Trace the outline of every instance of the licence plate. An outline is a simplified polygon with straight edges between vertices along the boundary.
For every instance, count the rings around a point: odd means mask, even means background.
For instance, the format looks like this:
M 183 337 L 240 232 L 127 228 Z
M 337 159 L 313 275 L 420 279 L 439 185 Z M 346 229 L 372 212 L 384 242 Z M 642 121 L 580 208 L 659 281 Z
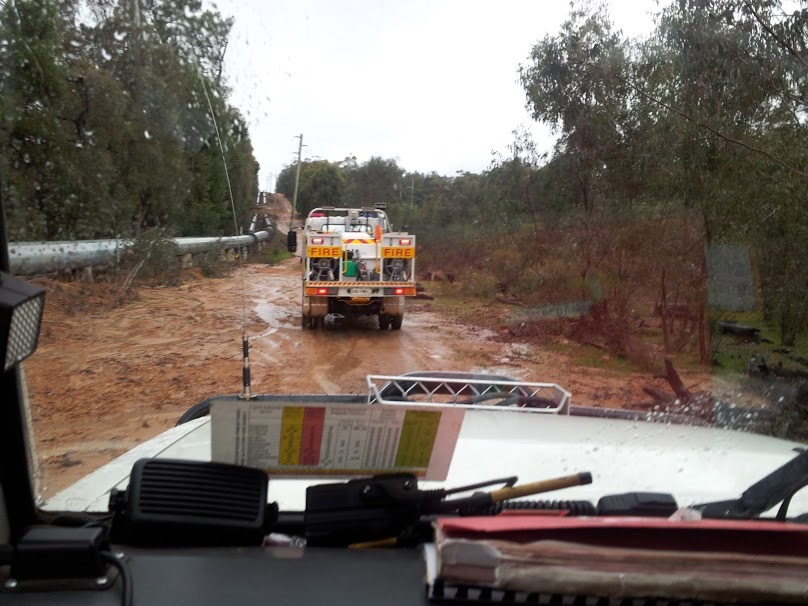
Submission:
M 351 288 L 350 292 L 352 296 L 371 296 L 373 291 L 368 288 Z

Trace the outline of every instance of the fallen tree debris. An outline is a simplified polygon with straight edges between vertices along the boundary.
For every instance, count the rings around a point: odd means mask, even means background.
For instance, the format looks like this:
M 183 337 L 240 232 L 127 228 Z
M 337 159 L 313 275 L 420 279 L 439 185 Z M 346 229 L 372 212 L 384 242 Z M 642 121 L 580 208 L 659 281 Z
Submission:
M 760 329 L 758 328 L 740 324 L 723 321 L 719 321 L 718 326 L 723 334 L 729 334 L 751 340 L 757 343 L 765 342 L 770 343 L 772 342 L 760 335 Z

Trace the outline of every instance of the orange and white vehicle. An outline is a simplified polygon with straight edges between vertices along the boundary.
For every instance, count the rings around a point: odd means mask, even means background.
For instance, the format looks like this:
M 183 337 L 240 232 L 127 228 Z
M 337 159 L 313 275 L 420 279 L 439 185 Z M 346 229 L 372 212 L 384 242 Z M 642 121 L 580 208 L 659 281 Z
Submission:
M 416 294 L 414 277 L 416 250 L 415 236 L 403 231 L 392 231 L 387 215 L 381 207 L 351 208 L 320 207 L 310 212 L 304 226 L 305 248 L 302 252 L 303 266 L 302 328 L 323 327 L 326 316 L 333 314 L 344 317 L 377 316 L 380 329 L 401 329 L 405 311 L 405 298 Z

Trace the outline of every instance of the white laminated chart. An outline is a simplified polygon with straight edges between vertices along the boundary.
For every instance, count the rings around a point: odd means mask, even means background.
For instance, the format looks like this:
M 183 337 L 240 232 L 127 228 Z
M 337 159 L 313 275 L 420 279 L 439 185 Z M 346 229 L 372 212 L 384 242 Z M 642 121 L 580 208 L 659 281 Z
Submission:
M 211 407 L 211 457 L 215 461 L 261 468 L 274 475 L 304 476 L 321 475 L 362 475 L 400 471 L 413 473 L 428 480 L 442 480 L 446 478 L 465 411 L 461 408 L 421 405 L 297 403 L 246 401 L 234 398 L 214 401 Z

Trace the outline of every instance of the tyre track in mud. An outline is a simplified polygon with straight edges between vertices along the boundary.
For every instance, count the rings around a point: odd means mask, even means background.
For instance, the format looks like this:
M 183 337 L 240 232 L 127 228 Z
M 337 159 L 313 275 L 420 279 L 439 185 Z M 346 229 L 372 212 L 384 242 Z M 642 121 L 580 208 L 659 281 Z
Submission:
M 366 389 L 365 377 L 369 374 L 396 374 L 438 368 L 456 370 L 464 365 L 456 356 L 451 344 L 460 340 L 460 329 L 441 321 L 432 313 L 413 305 L 406 315 L 402 330 L 379 330 L 377 320 L 371 317 L 360 318 L 342 325 L 327 324 L 325 328 L 313 330 L 301 328 L 300 312 L 301 294 L 299 259 L 290 259 L 281 266 L 260 270 L 258 274 L 270 277 L 268 288 L 261 279 L 251 282 L 249 294 L 258 318 L 269 327 L 251 338 L 251 365 L 254 383 L 265 391 L 288 393 L 364 393 Z

